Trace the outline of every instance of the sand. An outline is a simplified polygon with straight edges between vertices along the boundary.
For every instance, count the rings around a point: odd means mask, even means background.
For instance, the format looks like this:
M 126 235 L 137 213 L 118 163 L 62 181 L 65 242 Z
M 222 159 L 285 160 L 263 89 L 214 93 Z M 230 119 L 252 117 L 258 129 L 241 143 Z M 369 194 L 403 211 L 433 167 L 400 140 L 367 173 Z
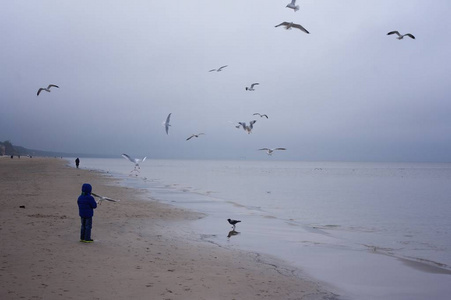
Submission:
M 339 299 L 336 295 L 325 290 L 325 286 L 318 283 L 287 266 L 281 261 L 254 253 L 228 249 L 203 241 L 193 232 L 189 232 L 187 224 L 203 216 L 198 213 L 184 210 L 154 201 L 147 192 L 120 186 L 116 180 L 97 172 L 68 167 L 66 161 L 54 158 L 0 158 L 0 230 L 1 236 L 0 259 L 0 299 L 247 299 Z M 76 199 L 80 193 L 81 185 L 87 181 L 93 186 L 93 192 L 122 200 L 116 203 L 104 202 L 95 210 L 92 235 L 94 243 L 81 243 L 79 239 L 80 221 Z

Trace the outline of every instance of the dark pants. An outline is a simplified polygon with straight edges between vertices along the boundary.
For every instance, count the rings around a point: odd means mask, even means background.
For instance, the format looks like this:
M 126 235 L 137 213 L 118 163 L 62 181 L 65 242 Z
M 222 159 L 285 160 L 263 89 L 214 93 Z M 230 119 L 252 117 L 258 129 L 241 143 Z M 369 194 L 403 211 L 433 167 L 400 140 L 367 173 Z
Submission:
M 86 218 L 81 217 L 81 227 L 80 240 L 84 241 L 91 240 L 92 219 L 92 217 Z

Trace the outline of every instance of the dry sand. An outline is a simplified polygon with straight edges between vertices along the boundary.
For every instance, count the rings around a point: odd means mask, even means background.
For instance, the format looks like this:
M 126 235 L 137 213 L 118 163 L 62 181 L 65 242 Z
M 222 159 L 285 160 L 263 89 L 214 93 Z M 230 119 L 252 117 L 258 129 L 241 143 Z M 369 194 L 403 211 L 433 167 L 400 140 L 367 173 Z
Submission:
M 186 231 L 176 229 L 202 216 L 201 215 L 153 201 L 146 192 L 119 186 L 115 180 L 96 172 L 68 167 L 62 159 L 23 157 L 19 159 L 0 158 L 0 230 L 1 236 L 0 261 L 0 299 L 247 299 L 339 299 L 336 295 L 327 291 L 320 285 L 307 278 L 300 278 L 281 262 L 258 254 L 227 249 L 203 241 L 194 234 L 186 235 Z M 96 242 L 88 244 L 79 242 L 79 232 L 80 222 L 76 200 L 80 193 L 81 185 L 86 182 L 92 183 L 94 193 L 121 199 L 121 203 L 103 202 L 95 211 L 92 236 Z

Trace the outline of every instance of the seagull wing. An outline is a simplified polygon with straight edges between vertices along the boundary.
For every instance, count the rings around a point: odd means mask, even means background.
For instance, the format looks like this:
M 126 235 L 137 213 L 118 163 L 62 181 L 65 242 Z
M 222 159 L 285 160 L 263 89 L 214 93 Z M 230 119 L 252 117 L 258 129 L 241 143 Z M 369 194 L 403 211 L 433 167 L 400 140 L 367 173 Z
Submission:
M 388 33 L 387 34 L 387 35 L 396 34 L 400 37 L 401 36 L 399 32 L 397 31 L 392 31 Z
M 45 88 L 39 88 L 38 93 L 37 91 L 37 96 L 39 96 L 40 92 L 43 90 L 45 90 Z
M 257 150 L 263 150 L 267 151 L 271 149 L 268 148 L 262 148 Z
M 299 24 L 293 24 L 292 27 L 297 28 L 303 31 L 308 34 L 310 33 L 304 28 L 304 27 Z
M 408 33 L 403 36 L 408 36 L 413 39 L 415 39 L 415 38 L 412 34 Z
M 277 27 L 282 26 L 286 26 L 290 24 L 289 22 L 284 22 L 280 23 L 281 24 L 274 26 Z
M 145 161 L 147 157 L 144 157 L 142 160 L 143 163 Z
M 296 2 L 296 0 L 291 0 L 291 5 L 295 6 Z
M 261 114 L 259 113 L 255 113 L 252 115 L 257 115 L 261 116 Z
M 286 148 L 276 148 L 273 150 L 286 150 Z
M 47 89 L 51 89 L 49 88 L 53 87 L 59 88 L 59 86 L 53 84 L 49 84 L 47 88 Z
M 170 124 L 169 125 L 171 114 L 173 113 L 169 113 L 165 122 L 165 128 L 167 135 L 168 133 L 168 132 Z
M 251 89 L 252 88 L 257 85 L 259 85 L 259 83 L 254 83 L 251 85 Z
M 194 137 L 195 135 L 194 134 L 192 135 L 185 140 L 187 141 Z
M 122 158 L 123 157 L 133 163 L 135 163 L 135 160 L 130 157 L 130 156 L 126 154 L 122 154 Z
M 91 195 L 94 195 L 92 196 L 102 199 L 100 200 L 104 200 L 114 202 L 118 202 L 121 200 L 116 200 L 111 198 L 98 195 L 94 193 L 91 193 Z
M 265 117 L 268 119 L 268 116 L 265 114 L 264 114 L 260 116 Z
M 215 70 L 217 69 L 213 69 L 209 70 L 209 72 L 217 71 Z
M 220 69 L 219 67 L 217 71 L 220 71 L 224 68 L 228 66 L 229 65 L 223 65 L 225 66 L 221 66 Z

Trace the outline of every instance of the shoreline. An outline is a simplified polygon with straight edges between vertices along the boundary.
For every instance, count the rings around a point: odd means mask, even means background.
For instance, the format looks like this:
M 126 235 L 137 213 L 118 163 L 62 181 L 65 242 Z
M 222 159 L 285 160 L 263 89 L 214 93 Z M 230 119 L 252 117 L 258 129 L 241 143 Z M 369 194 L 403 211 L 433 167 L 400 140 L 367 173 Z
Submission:
M 1 221 L 0 230 L 5 243 L 1 248 L 1 279 L 0 298 L 11 299 L 27 298 L 42 299 L 77 299 L 88 294 L 90 299 L 254 299 L 339 299 L 338 295 L 326 290 L 325 286 L 302 274 L 295 274 L 294 269 L 284 265 L 282 261 L 256 253 L 227 249 L 196 238 L 194 233 L 182 229 L 186 223 L 201 218 L 200 214 L 152 200 L 145 191 L 121 186 L 116 179 L 106 176 L 99 172 L 73 168 L 67 165 L 66 159 L 25 158 L 0 161 Z M 78 242 L 79 220 L 76 200 L 83 182 L 91 183 L 95 193 L 120 199 L 118 203 L 104 202 L 96 208 L 93 222 L 93 244 L 86 244 Z

